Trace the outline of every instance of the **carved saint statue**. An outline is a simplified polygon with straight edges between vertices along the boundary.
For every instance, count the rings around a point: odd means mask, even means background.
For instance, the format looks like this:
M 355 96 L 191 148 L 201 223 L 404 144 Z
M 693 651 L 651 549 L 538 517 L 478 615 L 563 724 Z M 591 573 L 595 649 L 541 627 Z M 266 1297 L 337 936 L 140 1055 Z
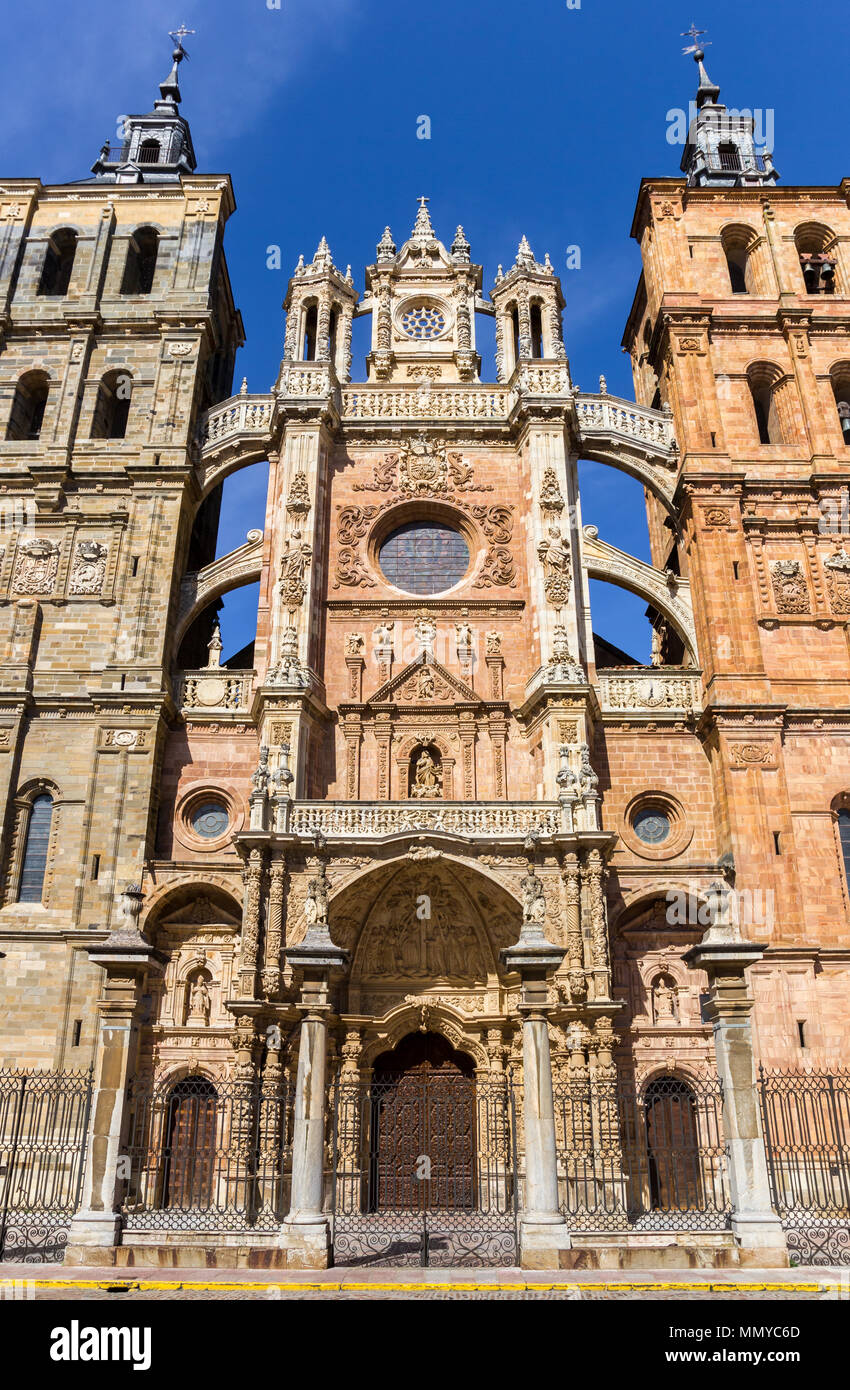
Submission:
M 669 976 L 659 975 L 654 982 L 652 989 L 654 1023 L 662 1023 L 666 1021 L 676 1020 L 678 1016 L 677 991 L 675 984 Z
M 434 644 L 437 632 L 436 624 L 433 619 L 423 615 L 417 619 L 414 629 L 420 654 L 424 654 L 426 658 L 433 659 L 434 655 Z
M 302 603 L 306 590 L 304 579 L 306 569 L 312 555 L 312 547 L 306 543 L 301 543 L 301 531 L 294 531 L 291 541 L 281 559 L 279 590 L 285 605 L 289 608 L 296 608 Z
M 304 909 L 305 919 L 308 931 L 315 927 L 327 927 L 328 921 L 328 897 L 325 876 L 324 865 L 320 865 L 319 877 L 310 879 Z
M 373 629 L 374 644 L 376 648 L 380 650 L 392 648 L 394 640 L 393 636 L 394 630 L 394 622 L 380 622 Z
M 541 541 L 538 546 L 538 554 L 543 564 L 544 576 L 544 590 L 548 601 L 558 608 L 566 602 L 570 592 L 571 582 L 570 556 L 558 526 L 548 527 L 548 538 Z
M 423 668 L 419 676 L 417 688 L 417 696 L 421 699 L 434 699 L 435 687 L 433 672 L 427 667 Z
M 466 651 L 472 648 L 472 630 L 469 623 L 463 622 L 455 624 L 456 632 L 456 644 L 458 649 Z
M 659 629 L 654 629 L 652 634 L 651 655 L 651 665 L 655 667 L 663 665 L 663 632 Z
M 443 779 L 440 764 L 429 751 L 423 748 L 415 764 L 414 773 L 411 789 L 411 797 L 419 799 L 436 799 L 442 796 Z
M 211 997 L 205 976 L 199 974 L 191 981 L 189 1003 L 189 1021 L 201 1020 L 205 1026 L 209 1023 L 211 1004 Z
M 523 911 L 523 927 L 529 925 L 542 930 L 545 919 L 546 905 L 542 881 L 535 874 L 534 865 L 530 863 L 528 873 L 521 883 Z

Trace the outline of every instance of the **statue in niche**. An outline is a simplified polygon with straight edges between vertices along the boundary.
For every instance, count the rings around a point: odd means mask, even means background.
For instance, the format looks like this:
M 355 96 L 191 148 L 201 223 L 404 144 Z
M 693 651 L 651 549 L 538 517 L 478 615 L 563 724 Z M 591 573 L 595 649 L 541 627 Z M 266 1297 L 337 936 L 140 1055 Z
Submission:
M 443 796 L 443 776 L 439 758 L 428 748 L 422 748 L 411 771 L 410 797 L 417 799 L 437 799 Z
M 417 689 L 417 696 L 421 699 L 434 699 L 435 687 L 433 672 L 427 667 L 420 672 Z
M 523 920 L 524 926 L 529 925 L 535 928 L 542 928 L 545 918 L 546 907 L 544 891 L 542 882 L 535 873 L 534 865 L 530 863 L 528 873 L 521 883 L 523 910 Z
M 326 928 L 328 923 L 328 896 L 324 864 L 320 864 L 319 877 L 310 879 L 304 907 L 305 919 L 308 931 L 315 927 Z
M 209 1024 L 211 1008 L 211 998 L 206 973 L 200 970 L 190 981 L 187 1020 L 187 1024 L 200 1023 L 205 1027 Z
M 678 1020 L 678 992 L 674 981 L 670 976 L 662 974 L 656 977 L 653 983 L 652 988 L 653 1022 L 657 1024 L 663 1024 Z

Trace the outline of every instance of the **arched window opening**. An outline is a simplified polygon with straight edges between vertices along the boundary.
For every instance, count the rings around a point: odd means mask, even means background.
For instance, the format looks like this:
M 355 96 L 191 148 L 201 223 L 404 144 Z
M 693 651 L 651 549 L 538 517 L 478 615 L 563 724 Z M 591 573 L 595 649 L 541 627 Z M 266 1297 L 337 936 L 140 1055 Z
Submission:
M 339 316 L 339 309 L 335 307 L 331 310 L 329 322 L 328 354 L 330 362 L 336 367 L 337 361 Z
M 154 165 L 160 163 L 161 149 L 159 142 L 155 139 L 146 139 L 140 143 L 138 154 L 138 163 L 145 165 Z
M 532 358 L 543 358 L 543 331 L 541 306 L 535 303 L 531 305 L 530 312 L 531 346 Z
M 748 289 L 746 277 L 746 267 L 747 259 L 746 252 L 742 250 L 735 250 L 727 253 L 727 264 L 729 273 L 731 289 L 734 294 L 748 294 Z
M 303 361 L 314 361 L 316 357 L 318 314 L 317 306 L 313 304 L 306 309 L 304 321 L 304 334 Z
M 831 294 L 835 293 L 837 260 L 834 248 L 835 236 L 829 228 L 817 226 L 808 226 L 798 230 L 794 237 L 806 293 L 811 294 Z
M 77 243 L 77 234 L 73 230 L 65 228 L 55 232 L 49 239 L 37 293 L 41 296 L 62 297 L 67 294 L 76 253 Z
M 150 295 L 152 288 L 158 252 L 159 237 L 154 228 L 139 228 L 130 239 L 120 293 L 124 295 Z
M 839 842 L 847 886 L 850 893 L 850 809 L 842 808 L 837 813 L 837 819 Z
M 785 442 L 778 407 L 778 373 L 769 368 L 753 370 L 749 375 L 748 380 L 758 438 L 760 443 L 768 445 L 779 445 Z
M 831 381 L 836 408 L 844 443 L 850 446 L 850 364 L 844 363 L 833 369 Z
M 18 889 L 18 901 L 22 903 L 42 903 L 43 891 L 48 855 L 53 809 L 53 799 L 47 792 L 35 797 L 32 802 L 26 832 L 26 838 Z
M 705 1201 L 696 1098 L 688 1083 L 674 1077 L 664 1077 L 651 1082 L 645 1092 L 644 1107 L 650 1209 L 658 1211 L 683 1211 L 701 1207 Z
M 163 1208 L 184 1208 L 209 1206 L 214 1198 L 215 1161 L 217 1144 L 218 1098 L 215 1086 L 206 1078 L 193 1076 L 174 1085 L 168 1099 L 162 1177 Z
M 28 373 L 18 381 L 6 433 L 6 439 L 10 441 L 38 440 L 41 433 L 48 396 L 49 386 L 47 377 L 41 373 Z
M 515 367 L 520 358 L 520 340 L 518 311 L 515 305 L 510 310 L 511 337 L 513 352 L 513 361 L 512 366 Z
M 125 437 L 132 394 L 132 377 L 126 372 L 113 371 L 105 375 L 100 383 L 93 417 L 90 437 L 94 439 L 120 439 Z

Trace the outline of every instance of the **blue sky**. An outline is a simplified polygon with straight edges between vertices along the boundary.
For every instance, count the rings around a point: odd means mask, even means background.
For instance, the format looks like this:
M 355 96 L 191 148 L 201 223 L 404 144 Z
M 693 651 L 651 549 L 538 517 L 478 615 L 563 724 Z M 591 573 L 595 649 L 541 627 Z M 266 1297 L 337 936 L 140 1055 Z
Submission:
M 181 23 L 198 31 L 185 42 L 191 58 L 182 68 L 183 111 L 191 123 L 200 171 L 231 173 L 238 205 L 225 240 L 230 270 L 249 339 L 236 365 L 253 390 L 269 389 L 281 354 L 285 283 L 301 251 L 309 258 L 324 233 L 339 265 L 351 262 L 358 288 L 385 223 L 400 243 L 412 226 L 418 194 L 427 194 L 437 234 L 448 240 L 461 222 L 490 289 L 498 262 L 511 264 L 520 235 L 527 234 L 539 258 L 548 249 L 568 300 L 563 324 L 573 377 L 583 389 L 594 389 L 602 371 L 612 392 L 633 395 L 628 360 L 618 347 L 639 272 L 639 255 L 628 235 L 640 177 L 677 174 L 681 148 L 667 142 L 669 110 L 687 106 L 695 91 L 695 64 L 680 53 L 690 21 L 709 30 L 706 66 L 727 104 L 772 112 L 775 161 L 783 183 L 836 184 L 847 171 L 842 143 L 847 43 L 836 14 L 812 16 L 790 0 L 715 0 L 694 12 L 668 0 L 641 6 L 627 0 L 566 1 L 438 0 L 407 7 L 368 0 L 237 0 L 144 0 L 135 6 L 50 0 L 38 8 L 39 34 L 24 21 L 0 50 L 0 80 L 7 96 L 0 136 L 0 167 L 7 176 L 39 176 L 46 184 L 85 177 L 101 143 L 114 135 L 119 114 L 148 110 L 169 67 L 169 31 Z M 583 470 L 583 511 L 607 540 L 647 556 L 642 490 L 622 474 L 588 464 Z M 232 483 L 219 549 L 230 549 L 262 516 L 262 485 L 246 473 Z M 593 625 L 630 651 L 642 604 L 596 585 Z M 227 603 L 226 652 L 240 646 L 253 597 Z M 486 375 L 492 375 L 492 335 L 485 319 L 481 339 Z M 281 246 L 282 271 L 266 268 L 268 246 Z M 418 116 L 431 119 L 431 140 L 416 139 Z M 580 247 L 581 269 L 566 269 L 567 247 Z

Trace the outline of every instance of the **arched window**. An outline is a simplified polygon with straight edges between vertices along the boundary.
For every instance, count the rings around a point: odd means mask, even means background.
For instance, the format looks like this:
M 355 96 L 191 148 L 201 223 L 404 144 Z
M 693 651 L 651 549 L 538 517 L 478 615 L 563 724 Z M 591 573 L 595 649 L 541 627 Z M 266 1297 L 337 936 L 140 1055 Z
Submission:
M 39 440 L 49 392 L 48 379 L 44 373 L 33 372 L 21 377 L 16 387 L 5 439 L 12 441 Z
M 530 310 L 531 354 L 533 358 L 543 358 L 543 334 L 541 306 L 536 303 L 531 305 Z
M 850 445 L 850 363 L 844 362 L 833 367 L 831 374 L 831 383 L 838 417 L 845 445 Z
M 335 307 L 331 311 L 329 325 L 328 355 L 331 362 L 336 366 L 338 342 L 339 308 Z
M 777 370 L 768 366 L 752 368 L 748 374 L 748 382 L 753 405 L 754 416 L 759 442 L 763 444 L 777 445 L 785 443 L 781 424 L 778 406 L 778 396 L 779 374 Z
M 160 162 L 161 149 L 159 142 L 155 139 L 146 139 L 140 143 L 138 154 L 138 163 L 146 165 L 152 165 Z
M 130 240 L 121 287 L 121 295 L 147 295 L 151 293 L 158 252 L 159 237 L 155 229 L 148 227 L 138 228 Z
M 48 855 L 53 808 L 53 798 L 46 792 L 36 796 L 31 803 L 18 887 L 17 900 L 22 903 L 41 903 Z
M 837 821 L 839 842 L 847 885 L 850 893 L 850 809 L 842 808 L 837 813 Z
M 312 304 L 306 310 L 304 321 L 304 335 L 303 356 L 302 361 L 315 361 L 316 353 L 318 318 L 318 310 L 316 305 Z
M 831 229 L 817 224 L 810 224 L 796 229 L 795 241 L 805 288 L 808 294 L 831 294 L 835 292 L 837 259 L 834 245 L 835 237 Z
M 744 224 L 733 226 L 727 226 L 722 230 L 721 239 L 729 277 L 730 288 L 734 294 L 757 293 L 756 278 L 756 249 L 759 239 L 754 229 Z
M 515 367 L 519 359 L 520 353 L 520 342 L 518 310 L 515 304 L 510 310 L 510 315 L 513 355 L 513 360 L 512 367 Z
M 61 297 L 67 294 L 75 257 L 77 244 L 77 233 L 70 229 L 64 228 L 56 231 L 49 239 L 37 293 L 41 296 Z
M 132 392 L 132 378 L 127 372 L 113 371 L 105 375 L 100 382 L 91 428 L 91 438 L 108 439 L 119 439 L 125 437 Z

